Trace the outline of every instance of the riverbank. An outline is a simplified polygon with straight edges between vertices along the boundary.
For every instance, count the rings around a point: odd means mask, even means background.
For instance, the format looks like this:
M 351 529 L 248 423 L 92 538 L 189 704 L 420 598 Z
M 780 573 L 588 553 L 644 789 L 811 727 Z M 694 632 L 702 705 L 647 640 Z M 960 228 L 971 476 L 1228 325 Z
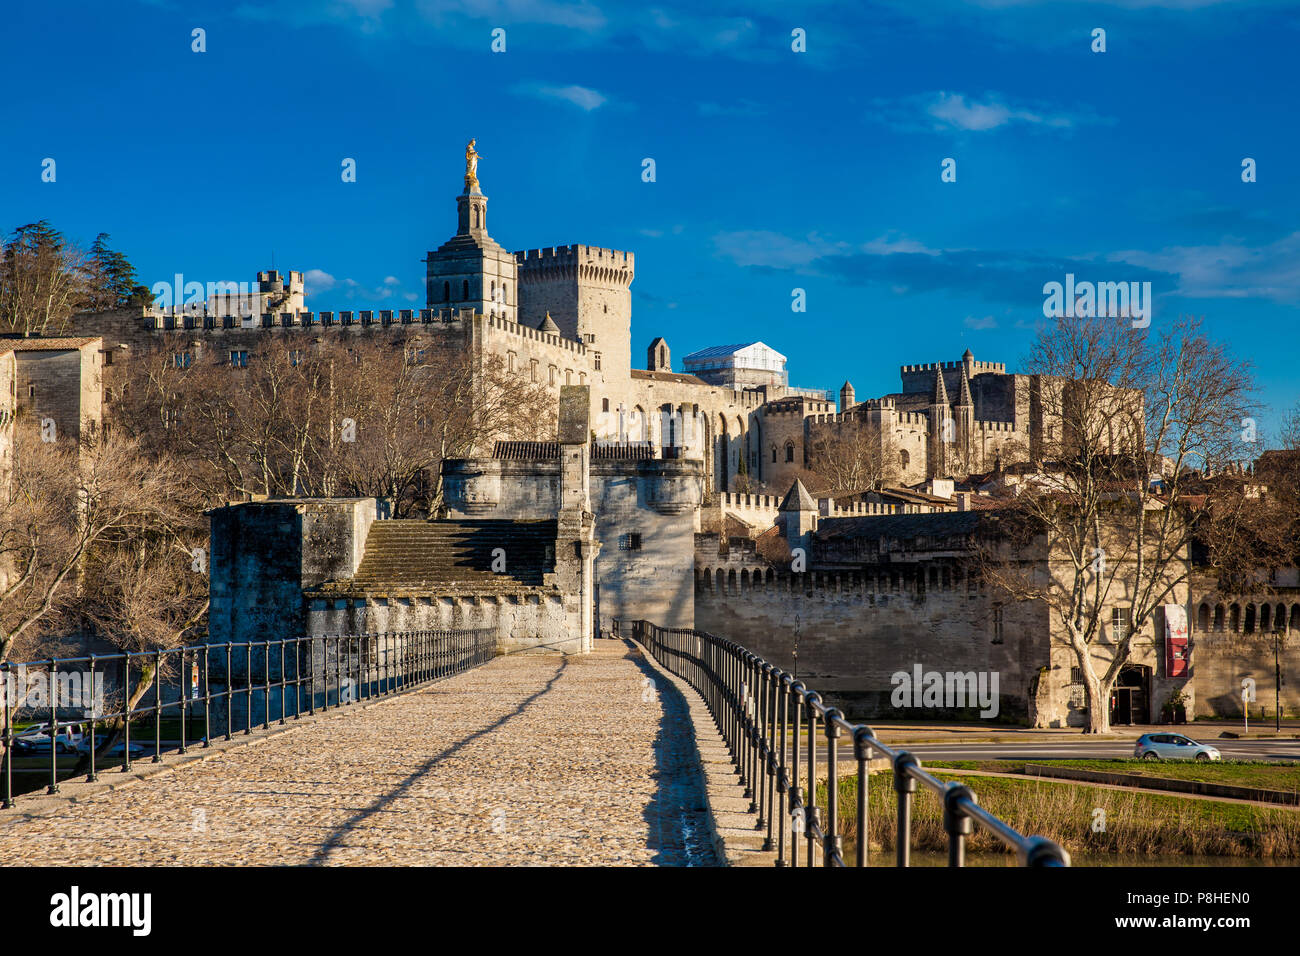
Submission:
M 1073 854 L 1090 856 L 1170 854 L 1284 861 L 1300 859 L 1300 811 L 1286 808 L 1109 789 L 1072 782 L 947 774 L 938 768 L 928 768 L 939 779 L 959 780 L 977 793 L 980 804 L 1023 833 L 1042 835 L 1059 843 Z M 889 772 L 870 776 L 868 791 L 868 838 L 872 846 L 888 853 L 894 851 L 896 799 Z M 939 798 L 928 791 L 919 791 L 914 799 L 912 847 L 925 851 L 942 851 L 948 846 Z M 839 781 L 839 828 L 846 847 L 856 842 L 857 777 L 851 776 Z M 967 841 L 971 853 L 997 853 L 1003 845 L 993 837 L 978 829 Z M 825 806 L 824 784 L 818 799 Z

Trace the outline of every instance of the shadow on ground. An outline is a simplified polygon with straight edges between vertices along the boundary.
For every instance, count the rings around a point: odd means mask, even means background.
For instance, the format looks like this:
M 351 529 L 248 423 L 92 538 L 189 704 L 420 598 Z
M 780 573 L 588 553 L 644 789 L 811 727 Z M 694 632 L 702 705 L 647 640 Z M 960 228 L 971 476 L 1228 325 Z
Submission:
M 556 671 L 544 686 L 524 700 L 512 711 L 502 716 L 492 723 L 477 730 L 431 757 L 393 789 L 380 796 L 369 805 L 333 831 L 306 865 L 311 866 L 321 866 L 328 862 L 329 853 L 341 846 L 345 838 L 367 819 L 385 809 L 408 792 L 418 780 L 433 769 L 440 762 L 453 755 L 476 740 L 494 731 L 526 711 L 529 706 L 551 691 L 561 678 L 568 666 L 567 660 L 561 658 Z
M 634 662 L 650 682 L 662 705 L 663 713 L 654 744 L 655 772 L 658 787 L 643 816 L 649 827 L 649 848 L 655 851 L 654 864 L 664 866 L 720 866 L 709 829 L 705 783 L 693 725 L 685 698 L 679 689 L 648 664 L 639 648 L 630 641 L 623 640 L 629 649 L 626 658 Z

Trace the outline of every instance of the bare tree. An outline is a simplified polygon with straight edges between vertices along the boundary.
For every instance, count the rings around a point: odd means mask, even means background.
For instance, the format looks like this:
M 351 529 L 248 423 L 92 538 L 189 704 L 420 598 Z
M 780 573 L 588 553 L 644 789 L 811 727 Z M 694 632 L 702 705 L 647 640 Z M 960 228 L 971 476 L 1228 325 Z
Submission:
M 1203 336 L 1197 322 L 1183 319 L 1154 336 L 1117 320 L 1065 318 L 1038 336 L 1026 368 L 1038 378 L 1045 433 L 1041 473 L 1026 480 L 996 523 L 1015 559 L 987 558 L 984 574 L 1015 599 L 1043 601 L 1051 620 L 1052 640 L 1064 642 L 1073 652 L 1087 694 L 1090 733 L 1109 732 L 1109 695 L 1131 654 L 1133 639 L 1155 620 L 1158 607 L 1166 603 L 1183 603 L 1180 592 L 1191 572 L 1191 549 L 1199 516 L 1211 508 L 1231 507 L 1232 487 L 1207 485 L 1202 476 L 1240 457 L 1239 435 L 1252 388 L 1249 369 Z
M 545 386 L 529 381 L 490 355 L 476 366 L 465 351 L 420 336 L 276 335 L 245 351 L 206 349 L 189 355 L 161 350 L 136 358 L 119 407 L 124 427 L 146 445 L 183 462 L 187 481 L 204 505 L 251 495 L 372 495 L 391 499 L 398 515 L 437 511 L 442 504 L 441 461 L 486 450 L 495 439 L 541 439 L 554 435 L 555 401 Z
M 871 426 L 867 421 L 852 417 L 836 422 L 812 426 L 809 444 L 808 469 L 819 492 L 831 496 L 840 496 L 877 490 L 898 480 L 897 456 L 893 451 L 892 435 Z
M 67 440 L 46 444 L 28 427 L 19 427 L 15 439 L 15 473 L 0 507 L 0 564 L 4 574 L 0 589 L 0 662 L 7 660 L 17 644 L 47 636 L 48 626 L 76 606 L 77 587 L 94 550 L 178 521 L 179 515 L 171 473 L 164 463 L 141 455 L 135 442 L 125 437 L 91 433 L 78 445 Z

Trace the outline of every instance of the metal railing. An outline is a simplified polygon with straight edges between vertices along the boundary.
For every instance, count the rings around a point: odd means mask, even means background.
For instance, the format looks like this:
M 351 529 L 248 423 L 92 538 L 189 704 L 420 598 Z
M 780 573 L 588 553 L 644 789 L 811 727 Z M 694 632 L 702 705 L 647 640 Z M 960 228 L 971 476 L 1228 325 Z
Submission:
M 967 839 L 978 825 L 1017 853 L 1021 866 L 1069 867 L 1070 855 L 1056 843 L 1040 836 L 1025 836 L 980 805 L 974 792 L 961 783 L 941 781 L 923 769 L 915 754 L 883 745 L 869 725 L 849 723 L 838 709 L 827 707 L 818 692 L 734 642 L 691 629 L 665 629 L 645 621 L 632 621 L 614 631 L 638 641 L 663 666 L 686 681 L 702 696 L 731 752 L 752 811 L 758 815 L 757 830 L 767 830 L 763 849 L 777 852 L 776 866 L 817 866 L 845 866 L 839 816 L 839 741 L 846 736 L 851 742 L 857 773 L 855 867 L 869 865 L 869 763 L 877 753 L 891 762 L 896 805 L 895 862 L 898 867 L 910 866 L 913 799 L 919 785 L 940 797 L 950 867 L 964 867 Z M 817 799 L 819 732 L 826 744 L 825 821 Z M 807 847 L 801 865 L 799 844 Z
M 190 746 L 209 747 L 215 733 L 230 741 L 235 733 L 250 734 L 258 722 L 267 730 L 274 718 L 281 725 L 300 716 L 406 691 L 467 671 L 488 662 L 497 654 L 494 628 L 321 635 L 240 643 L 204 644 L 157 650 L 0 664 L 0 709 L 3 713 L 3 765 L 0 769 L 0 810 L 13 807 L 15 747 L 49 759 L 47 795 L 59 792 L 59 756 L 80 755 L 88 760 L 87 782 L 97 781 L 97 739 L 102 744 L 109 722 L 120 723 L 121 754 L 114 742 L 105 757 L 121 756 L 121 772 L 130 772 L 133 757 L 149 757 L 149 748 L 132 743 L 133 724 L 152 724 L 152 762 L 161 762 L 163 752 L 186 753 Z M 14 726 L 20 718 L 37 723 L 43 715 L 43 739 L 28 737 Z M 189 740 L 190 724 L 201 720 L 201 729 Z M 164 741 L 162 729 L 165 718 L 173 735 Z M 102 690 L 110 678 L 117 686 L 111 694 Z M 115 709 L 104 709 L 111 698 Z

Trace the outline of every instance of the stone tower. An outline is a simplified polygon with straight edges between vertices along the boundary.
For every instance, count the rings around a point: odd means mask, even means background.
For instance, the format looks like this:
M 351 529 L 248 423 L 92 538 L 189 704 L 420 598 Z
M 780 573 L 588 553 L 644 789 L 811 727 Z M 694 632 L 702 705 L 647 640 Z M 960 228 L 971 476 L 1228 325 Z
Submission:
M 949 469 L 949 453 L 956 439 L 954 424 L 951 417 L 951 410 L 944 380 L 942 363 L 935 363 L 935 382 L 928 410 L 929 414 L 928 459 L 926 473 L 927 477 L 944 477 Z
M 463 193 L 457 197 L 458 226 L 456 235 L 426 257 L 426 279 L 427 307 L 432 310 L 470 308 L 484 315 L 518 321 L 518 285 L 516 259 L 488 235 L 486 220 L 487 196 L 480 191 L 477 175 L 467 171 Z
M 779 517 L 783 536 L 792 551 L 796 548 L 802 548 L 806 559 L 808 551 L 811 533 L 817 529 L 818 506 L 801 481 L 797 477 L 779 507 Z
M 647 348 L 647 370 L 654 371 L 671 372 L 671 353 L 664 337 L 656 337 Z
M 855 404 L 855 392 L 854 388 L 850 382 L 846 381 L 843 385 L 840 391 L 840 414 L 844 413 L 850 410 Z
M 961 470 L 968 471 L 972 468 L 975 428 L 975 410 L 969 382 L 968 359 L 971 355 L 969 349 L 963 359 L 958 400 L 954 407 L 955 423 L 956 454 L 954 464 Z
M 600 355 L 599 372 L 607 383 L 628 382 L 631 365 L 630 347 L 631 283 L 634 277 L 634 254 L 606 248 L 572 245 L 515 252 L 521 286 L 520 321 L 534 327 L 548 311 L 566 337 L 583 342 L 588 349 Z

